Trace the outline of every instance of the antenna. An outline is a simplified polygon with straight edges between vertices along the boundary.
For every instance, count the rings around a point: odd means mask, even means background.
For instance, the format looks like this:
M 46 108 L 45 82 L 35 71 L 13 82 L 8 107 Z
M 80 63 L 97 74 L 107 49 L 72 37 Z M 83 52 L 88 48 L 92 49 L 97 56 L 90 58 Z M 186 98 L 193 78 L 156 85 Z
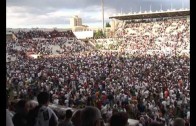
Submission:
M 182 4 L 182 9 L 184 9 L 184 2 L 185 1 L 181 0 Z
M 140 14 L 141 12 L 141 5 L 140 7 Z
M 150 7 L 150 12 L 152 12 L 151 9 L 151 4 Z
M 103 29 L 103 34 L 104 32 L 104 2 L 105 1 L 101 0 L 102 13 L 102 17 Z

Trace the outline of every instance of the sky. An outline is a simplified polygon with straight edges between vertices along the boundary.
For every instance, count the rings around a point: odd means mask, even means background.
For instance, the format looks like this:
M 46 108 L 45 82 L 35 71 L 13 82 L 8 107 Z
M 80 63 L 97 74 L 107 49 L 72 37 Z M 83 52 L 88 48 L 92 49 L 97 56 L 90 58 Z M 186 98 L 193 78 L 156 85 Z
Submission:
M 102 23 L 101 0 L 6 0 L 6 28 L 63 28 L 68 28 L 70 19 L 72 16 L 77 15 L 82 18 L 83 24 L 93 27 L 101 27 Z M 141 11 L 150 11 L 150 5 L 152 11 L 160 10 L 162 5 L 162 10 L 165 10 L 173 8 L 174 9 L 186 8 L 190 9 L 190 0 L 104 0 L 104 18 L 106 23 L 110 21 L 109 17 L 119 13 L 139 12 L 141 7 Z

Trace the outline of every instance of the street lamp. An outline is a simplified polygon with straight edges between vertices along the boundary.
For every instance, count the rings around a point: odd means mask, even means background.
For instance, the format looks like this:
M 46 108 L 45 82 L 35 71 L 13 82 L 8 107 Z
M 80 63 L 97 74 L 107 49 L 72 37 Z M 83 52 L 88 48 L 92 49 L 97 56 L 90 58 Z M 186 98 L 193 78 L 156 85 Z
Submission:
M 102 30 L 104 35 L 104 2 L 105 1 L 101 0 L 102 13 L 102 21 L 103 25 Z

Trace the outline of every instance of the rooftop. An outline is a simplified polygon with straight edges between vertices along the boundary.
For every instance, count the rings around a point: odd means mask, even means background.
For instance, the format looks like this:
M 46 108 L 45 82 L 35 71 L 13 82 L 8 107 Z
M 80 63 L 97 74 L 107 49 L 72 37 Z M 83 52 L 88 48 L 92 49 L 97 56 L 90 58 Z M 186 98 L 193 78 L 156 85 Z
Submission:
M 126 20 L 136 19 L 140 19 L 155 18 L 168 17 L 172 17 L 185 16 L 189 16 L 190 14 L 190 10 L 169 10 L 167 11 L 163 11 L 149 12 L 135 13 L 123 14 L 110 17 L 108 18 L 111 19 Z

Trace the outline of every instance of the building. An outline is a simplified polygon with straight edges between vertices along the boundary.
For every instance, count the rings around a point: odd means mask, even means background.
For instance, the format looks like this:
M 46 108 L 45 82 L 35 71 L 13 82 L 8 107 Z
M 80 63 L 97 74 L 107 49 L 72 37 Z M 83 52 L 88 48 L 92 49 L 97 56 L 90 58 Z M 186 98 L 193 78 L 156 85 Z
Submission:
M 89 31 L 89 30 L 88 26 L 82 25 L 80 26 L 76 26 L 72 27 L 72 31 L 75 31 L 73 32 L 78 31 Z
M 75 16 L 71 18 L 70 21 L 70 25 L 72 28 L 76 26 L 82 26 L 82 18 L 77 17 L 79 16 Z

